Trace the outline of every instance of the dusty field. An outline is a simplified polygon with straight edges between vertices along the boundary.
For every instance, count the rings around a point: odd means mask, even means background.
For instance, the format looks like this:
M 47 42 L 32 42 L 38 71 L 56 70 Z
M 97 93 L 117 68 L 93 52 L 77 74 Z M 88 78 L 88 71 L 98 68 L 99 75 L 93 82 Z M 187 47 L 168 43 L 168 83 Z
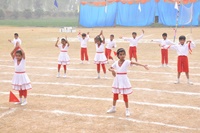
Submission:
M 172 40 L 173 36 L 173 28 L 144 28 L 145 32 L 145 36 L 140 42 L 138 48 L 138 54 L 139 62 L 145 64 L 149 64 L 150 70 L 147 71 L 139 67 L 131 67 L 128 75 L 133 87 L 134 93 L 129 96 L 131 116 L 128 118 L 125 117 L 125 107 L 123 101 L 120 100 L 117 105 L 117 112 L 113 114 L 106 114 L 107 109 L 112 105 L 112 98 L 111 87 L 113 79 L 110 73 L 107 73 L 108 79 L 94 79 L 97 75 L 96 71 L 96 67 L 93 63 L 95 48 L 92 39 L 89 43 L 89 50 L 90 64 L 79 65 L 79 43 L 75 38 L 78 33 L 67 33 L 71 45 L 69 50 L 69 54 L 71 59 L 71 63 L 68 67 L 67 78 L 56 78 L 57 70 L 57 57 L 60 51 L 54 45 L 56 37 L 63 37 L 66 33 L 59 33 L 57 28 L 29 28 L 7 27 L 0 27 L 0 121 L 0 133 L 63 133 L 131 133 L 150 132 L 195 133 L 200 132 L 200 61 L 199 34 L 200 28 L 194 28 L 191 36 L 189 28 L 179 28 L 178 36 L 182 34 L 194 39 L 198 46 L 193 51 L 192 55 L 189 55 L 191 80 L 195 85 L 190 85 L 186 84 L 186 79 L 184 73 L 181 77 L 181 84 L 177 85 L 173 84 L 176 79 L 176 54 L 173 50 L 169 52 L 169 62 L 170 68 L 159 68 L 160 62 L 160 50 L 157 44 L 150 43 L 150 39 L 159 39 L 164 31 L 168 33 L 168 38 Z M 24 47 L 27 59 L 27 72 L 32 82 L 33 89 L 28 92 L 28 105 L 24 107 L 8 102 L 8 94 L 11 89 L 11 80 L 14 72 L 12 60 L 9 54 L 13 48 L 13 45 L 8 43 L 7 39 L 13 39 L 13 32 L 18 32 L 23 42 L 22 46 Z M 133 30 L 141 34 L 141 28 L 103 28 L 106 37 L 108 38 L 110 34 L 114 34 L 117 41 L 118 48 L 123 47 L 128 50 L 128 42 L 120 42 L 119 36 L 130 36 Z M 79 29 L 83 32 L 89 31 L 92 37 L 99 33 L 100 27 L 93 29 Z M 111 64 L 111 62 L 107 66 L 108 68 Z

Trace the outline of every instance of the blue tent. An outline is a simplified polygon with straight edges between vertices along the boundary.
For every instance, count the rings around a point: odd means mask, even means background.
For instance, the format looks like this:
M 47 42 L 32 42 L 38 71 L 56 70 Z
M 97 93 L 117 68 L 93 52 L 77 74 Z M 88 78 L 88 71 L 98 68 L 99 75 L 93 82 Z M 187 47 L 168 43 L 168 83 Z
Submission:
M 162 0 L 157 3 L 153 0 L 151 0 L 142 5 L 141 3 L 141 11 L 138 9 L 139 5 L 138 3 L 128 4 L 124 4 L 120 2 L 116 2 L 109 4 L 106 6 L 95 6 L 90 4 L 80 5 L 80 17 L 79 21 L 80 25 L 84 26 L 85 27 L 104 27 L 117 25 L 124 26 L 146 26 L 150 25 L 154 23 L 155 16 L 158 16 L 159 20 L 159 23 L 168 26 L 174 26 L 176 25 L 176 21 L 177 11 L 174 7 L 174 3 L 169 3 L 165 2 Z M 191 25 L 195 26 L 199 25 L 200 5 L 200 1 L 196 1 L 198 2 L 193 3 L 193 7 L 192 22 L 188 24 L 182 24 L 181 22 L 180 15 L 179 18 L 179 24 L 180 26 L 185 25 L 183 26 Z M 181 8 L 183 5 L 181 5 L 180 8 L 180 14 L 185 17 L 184 14 L 184 10 Z M 187 7 L 191 7 L 191 3 L 187 4 L 183 6 Z

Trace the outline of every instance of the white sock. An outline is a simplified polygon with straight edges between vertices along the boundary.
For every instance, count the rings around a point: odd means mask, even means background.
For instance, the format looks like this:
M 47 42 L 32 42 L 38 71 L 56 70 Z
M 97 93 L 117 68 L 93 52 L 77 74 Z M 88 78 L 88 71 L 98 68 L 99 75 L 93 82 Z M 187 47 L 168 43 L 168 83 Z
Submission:
M 100 77 L 100 73 L 98 73 L 98 77 Z
M 27 101 L 25 97 L 24 100 L 25 103 Z
M 126 111 L 129 111 L 128 107 L 127 109 L 126 107 Z
M 178 77 L 177 81 L 180 82 L 180 79 Z
M 188 80 L 187 78 L 188 84 L 190 82 L 189 78 Z
M 22 102 L 22 98 L 20 98 L 20 102 Z
M 116 106 L 112 106 L 113 109 L 116 109 Z

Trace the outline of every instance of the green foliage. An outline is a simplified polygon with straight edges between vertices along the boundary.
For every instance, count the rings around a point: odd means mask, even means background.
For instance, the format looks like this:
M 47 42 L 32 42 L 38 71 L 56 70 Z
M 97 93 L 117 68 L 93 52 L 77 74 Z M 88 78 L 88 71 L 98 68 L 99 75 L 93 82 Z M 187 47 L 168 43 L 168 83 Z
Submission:
M 4 19 L 5 17 L 5 13 L 3 9 L 0 9 L 0 19 Z
M 32 11 L 29 9 L 27 9 L 23 11 L 23 17 L 27 19 L 33 18 L 32 17 Z
M 44 16 L 44 14 L 45 14 L 43 9 L 39 9 L 35 11 L 34 14 L 36 18 L 42 18 L 40 17 Z
M 78 18 L 69 18 L 64 17 L 60 18 L 54 18 L 38 19 L 28 19 L 12 20 L 0 20 L 0 24 L 1 26 L 5 25 L 7 26 L 11 26 L 26 27 L 26 26 L 29 27 L 29 26 L 32 27 L 59 27 L 70 26 L 74 27 L 78 26 Z

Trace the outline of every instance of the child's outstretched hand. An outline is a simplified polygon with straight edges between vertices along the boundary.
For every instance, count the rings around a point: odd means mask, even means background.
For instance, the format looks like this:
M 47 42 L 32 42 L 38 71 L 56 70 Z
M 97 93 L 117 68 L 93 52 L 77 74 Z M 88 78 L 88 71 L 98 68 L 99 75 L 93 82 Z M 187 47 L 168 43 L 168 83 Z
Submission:
M 185 43 L 191 43 L 191 41 L 189 40 Z
M 89 32 L 86 33 L 89 35 Z
M 147 70 L 149 70 L 148 65 L 144 65 L 144 68 Z
M 122 36 L 118 37 L 121 39 L 122 39 Z
M 59 37 L 57 37 L 57 41 L 59 41 Z
M 144 34 L 144 30 L 142 29 L 143 34 Z

